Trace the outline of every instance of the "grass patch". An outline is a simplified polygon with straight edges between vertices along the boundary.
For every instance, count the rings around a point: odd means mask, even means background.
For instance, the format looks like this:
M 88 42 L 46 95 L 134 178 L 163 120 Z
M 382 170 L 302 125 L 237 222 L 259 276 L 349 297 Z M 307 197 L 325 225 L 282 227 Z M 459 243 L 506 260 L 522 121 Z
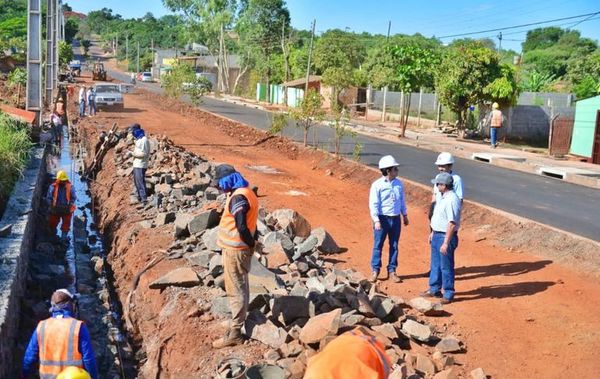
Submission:
M 26 166 L 32 144 L 27 126 L 11 118 L 7 115 L 0 112 L 0 207 L 1 209 L 5 199 L 7 199 L 11 192 L 15 183 L 19 178 Z

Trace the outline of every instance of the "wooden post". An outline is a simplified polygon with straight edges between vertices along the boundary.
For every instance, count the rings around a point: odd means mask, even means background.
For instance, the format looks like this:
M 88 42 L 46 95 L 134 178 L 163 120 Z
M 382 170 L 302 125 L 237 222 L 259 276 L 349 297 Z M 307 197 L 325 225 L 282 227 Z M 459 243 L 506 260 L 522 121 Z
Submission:
M 386 85 L 383 89 L 383 98 L 382 107 L 381 122 L 385 122 L 386 114 L 386 103 L 387 91 L 387 87 Z
M 424 89 L 420 88 L 419 96 L 418 111 L 418 119 L 417 126 L 420 127 L 421 125 L 420 123 L 421 121 L 422 100 L 423 90 Z

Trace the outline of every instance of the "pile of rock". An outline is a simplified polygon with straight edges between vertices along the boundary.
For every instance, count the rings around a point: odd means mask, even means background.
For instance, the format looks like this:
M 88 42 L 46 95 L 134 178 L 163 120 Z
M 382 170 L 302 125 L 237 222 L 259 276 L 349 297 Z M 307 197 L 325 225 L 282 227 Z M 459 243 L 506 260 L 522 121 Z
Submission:
M 338 269 L 327 259 L 327 255 L 343 251 L 324 228 L 312 228 L 308 221 L 292 209 L 279 209 L 269 213 L 263 209 L 259 212 L 257 253 L 253 257 L 249 276 L 251 293 L 248 317 L 244 327 L 247 336 L 270 347 L 264 357 L 267 363 L 276 364 L 283 368 L 289 378 L 302 378 L 307 360 L 338 335 L 357 326 L 369 327 L 385 344 L 387 353 L 394 365 L 391 378 L 418 378 L 422 377 L 453 378 L 461 373 L 451 354 L 464 351 L 464 345 L 455 337 L 447 336 L 425 321 L 422 315 L 432 316 L 444 313 L 441 305 L 419 297 L 408 302 L 382 293 L 360 273 L 351 269 Z M 215 296 L 210 311 L 214 316 L 226 318 L 230 315 L 228 300 L 225 294 L 221 250 L 216 244 L 218 224 L 225 198 L 211 184 L 214 165 L 173 145 L 163 138 L 151 142 L 153 151 L 148 183 L 153 195 L 152 204 L 138 209 L 153 217 L 143 227 L 155 227 L 173 223 L 174 241 L 166 253 L 170 259 L 182 258 L 183 265 L 151 283 L 149 288 L 162 289 L 170 286 L 187 287 L 200 285 L 210 287 Z M 122 175 L 127 174 L 128 161 L 123 144 L 116 149 L 121 155 L 116 158 Z M 422 346 L 418 351 L 430 353 L 413 353 L 410 346 L 415 344 Z

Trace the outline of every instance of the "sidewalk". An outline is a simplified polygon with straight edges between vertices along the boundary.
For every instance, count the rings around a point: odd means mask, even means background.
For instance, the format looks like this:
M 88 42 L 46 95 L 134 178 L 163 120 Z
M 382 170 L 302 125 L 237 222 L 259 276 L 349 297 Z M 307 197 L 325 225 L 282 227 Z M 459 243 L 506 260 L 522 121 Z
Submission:
M 389 141 L 440 152 L 447 151 L 458 157 L 476 160 L 504 168 L 546 176 L 550 179 L 556 179 L 600 190 L 600 165 L 561 159 L 555 159 L 546 155 L 514 148 L 504 147 L 500 144 L 498 148 L 492 149 L 488 142 L 476 140 L 459 140 L 454 136 L 443 134 L 436 128 L 413 130 L 415 129 L 406 129 L 406 138 L 399 138 L 401 130 L 397 122 L 389 122 L 381 123 L 362 120 L 352 120 L 347 124 L 357 132 L 366 135 L 381 138 Z M 224 95 L 212 98 L 223 101 L 266 111 L 272 111 L 285 108 L 262 103 L 230 95 Z

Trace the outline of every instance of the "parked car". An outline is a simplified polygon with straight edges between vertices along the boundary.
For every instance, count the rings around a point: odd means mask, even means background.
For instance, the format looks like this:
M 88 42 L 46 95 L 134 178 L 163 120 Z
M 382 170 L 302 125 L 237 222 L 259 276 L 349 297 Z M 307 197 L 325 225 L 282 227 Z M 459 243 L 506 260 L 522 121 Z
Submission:
M 141 75 L 141 81 L 144 82 L 151 82 L 153 81 L 151 72 L 143 72 Z
M 117 109 L 124 109 L 124 102 L 123 95 L 121 91 L 120 85 L 111 83 L 98 83 L 94 86 L 96 94 L 96 108 L 104 108 L 113 107 Z

